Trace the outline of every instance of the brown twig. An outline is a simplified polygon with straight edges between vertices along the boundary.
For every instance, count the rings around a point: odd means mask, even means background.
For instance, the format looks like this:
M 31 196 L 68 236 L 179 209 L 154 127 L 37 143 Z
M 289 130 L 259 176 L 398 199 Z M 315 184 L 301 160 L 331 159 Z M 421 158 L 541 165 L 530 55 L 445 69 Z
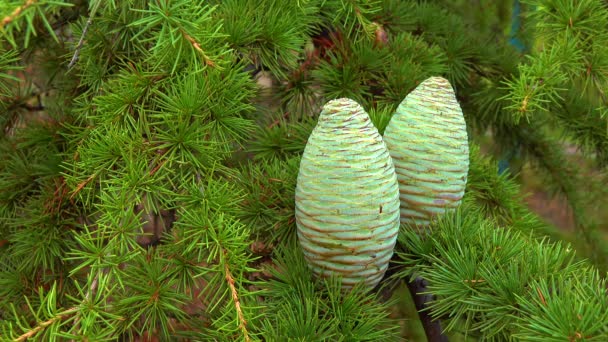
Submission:
M 530 94 L 527 94 L 524 98 L 522 102 L 522 104 L 518 110 L 520 112 L 525 113 L 527 110 L 528 103 L 530 96 Z
M 277 119 L 271 123 L 268 127 L 269 129 L 272 128 L 280 123 L 281 123 L 282 119 L 287 119 L 289 116 L 289 112 L 285 112 L 282 116 L 282 117 Z
M 13 341 L 20 342 L 25 341 L 33 336 L 50 325 L 65 318 L 78 310 L 74 307 L 67 310 L 61 314 L 43 322 L 38 323 L 36 327 L 29 331 L 21 335 Z
M 542 303 L 542 304 L 546 306 L 547 304 L 547 303 L 540 289 L 540 288 L 537 287 L 536 289 Z
M 235 304 L 236 309 L 239 320 L 239 327 L 243 333 L 244 337 L 247 342 L 251 341 L 246 327 L 247 323 L 242 312 L 238 295 L 235 285 L 235 281 L 231 273 L 227 263 L 224 264 L 225 273 L 225 277 L 231 290 L 232 298 Z
M 185 39 L 189 41 L 196 51 L 200 53 L 201 54 L 206 65 L 213 67 L 215 67 L 216 66 L 214 62 L 208 57 L 202 49 L 199 42 L 196 41 L 193 37 L 188 34 L 183 30 L 180 30 Z
M 72 69 L 74 65 L 75 65 L 79 58 L 80 51 L 82 47 L 84 44 L 84 39 L 92 22 L 92 16 L 89 16 L 82 33 L 78 43 L 75 49 L 74 54 L 67 67 L 68 70 Z
M 156 165 L 149 173 L 150 176 L 154 175 L 167 161 L 169 159 L 165 159 Z
M 84 28 L 78 43 L 75 49 L 74 55 L 73 56 L 67 68 L 69 70 L 74 66 L 77 61 L 79 57 L 80 51 L 84 43 L 84 39 L 92 22 L 92 20 L 95 15 L 98 8 L 102 1 L 101 0 L 97 2 L 96 2 L 93 7 Z
M 32 105 L 28 103 L 22 103 L 18 105 L 18 107 L 23 108 L 28 111 L 31 112 L 44 111 L 45 109 L 45 107 L 41 104 L 36 105 Z
M 9 15 L 3 18 L 1 22 L 2 27 L 3 27 L 9 24 L 18 16 L 25 10 L 32 5 L 38 1 L 36 0 L 26 0 L 24 4 L 18 7 Z
M 46 213 L 50 213 L 52 214 L 59 213 L 64 202 L 64 200 L 67 195 L 69 191 L 66 182 L 65 184 L 65 179 L 60 175 L 55 181 L 55 189 L 53 193 L 53 198 L 49 201 L 44 204 L 44 208 Z
M 74 196 L 82 190 L 90 181 L 94 179 L 98 172 L 96 172 L 90 176 L 84 181 L 79 184 L 71 195 L 70 198 L 70 200 L 74 198 Z

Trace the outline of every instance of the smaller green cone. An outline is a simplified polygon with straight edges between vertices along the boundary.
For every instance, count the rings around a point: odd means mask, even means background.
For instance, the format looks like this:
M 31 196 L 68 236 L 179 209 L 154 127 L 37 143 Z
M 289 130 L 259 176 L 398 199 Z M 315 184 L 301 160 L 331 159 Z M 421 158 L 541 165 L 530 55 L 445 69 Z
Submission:
M 440 77 L 431 77 L 423 82 L 402 101 L 385 130 L 384 139 L 394 163 L 399 185 L 401 205 L 401 222 L 423 228 L 429 225 L 434 216 L 440 215 L 459 206 L 465 190 L 469 165 L 469 147 L 465 121 L 461 110 L 449 81 Z

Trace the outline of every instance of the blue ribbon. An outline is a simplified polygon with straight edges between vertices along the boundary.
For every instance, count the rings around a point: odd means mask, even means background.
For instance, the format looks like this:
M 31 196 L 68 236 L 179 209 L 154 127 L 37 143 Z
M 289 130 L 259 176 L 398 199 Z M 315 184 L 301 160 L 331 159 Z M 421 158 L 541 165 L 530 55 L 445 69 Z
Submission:
M 525 46 L 521 40 L 517 36 L 521 26 L 520 16 L 521 12 L 521 6 L 519 0 L 514 0 L 513 5 L 511 17 L 511 22 L 510 37 L 509 42 L 516 50 L 520 52 L 524 52 Z M 514 157 L 519 154 L 519 147 L 516 143 L 512 148 L 506 151 L 501 158 L 498 163 L 498 174 L 501 174 L 509 170 L 510 165 L 510 160 Z
M 519 52 L 523 52 L 525 50 L 525 46 L 521 40 L 516 36 L 520 29 L 521 24 L 520 20 L 521 6 L 519 0 L 513 0 L 513 6 L 511 20 L 510 41 L 509 39 L 510 44 L 516 48 Z

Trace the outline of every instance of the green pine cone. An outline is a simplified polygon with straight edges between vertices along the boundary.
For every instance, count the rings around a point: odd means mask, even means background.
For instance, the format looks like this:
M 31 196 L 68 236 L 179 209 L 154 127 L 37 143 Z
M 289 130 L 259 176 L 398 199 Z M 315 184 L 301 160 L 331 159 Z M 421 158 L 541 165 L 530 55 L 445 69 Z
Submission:
M 402 101 L 385 130 L 384 139 L 394 163 L 399 184 L 401 205 L 401 222 L 425 228 L 434 216 L 442 214 L 459 206 L 465 190 L 469 165 L 469 152 L 467 131 L 462 112 L 449 81 L 440 77 L 431 77 L 423 82 Z
M 316 276 L 323 277 L 333 274 L 342 275 L 342 288 L 348 288 L 362 282 L 372 289 L 382 279 L 392 255 L 399 228 L 399 191 L 394 167 L 385 143 L 363 108 L 355 101 L 348 99 L 339 99 L 328 102 L 323 108 L 316 126 L 308 140 L 301 162 L 297 182 L 296 195 L 296 217 L 298 237 L 306 259 Z

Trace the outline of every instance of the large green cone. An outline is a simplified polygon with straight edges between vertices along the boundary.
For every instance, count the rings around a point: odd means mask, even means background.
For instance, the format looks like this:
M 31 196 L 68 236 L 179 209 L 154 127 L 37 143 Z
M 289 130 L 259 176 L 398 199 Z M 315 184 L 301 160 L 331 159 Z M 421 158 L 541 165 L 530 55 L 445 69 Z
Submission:
M 399 194 L 395 170 L 385 143 L 363 108 L 351 99 L 339 99 L 328 102 L 323 108 L 316 126 L 308 140 L 300 165 L 296 191 L 296 219 L 298 230 L 298 237 L 306 259 L 316 276 L 341 275 L 343 289 L 362 282 L 372 289 L 382 279 L 392 255 L 399 228 Z
M 425 228 L 434 216 L 440 215 L 459 206 L 465 190 L 469 165 L 469 152 L 467 131 L 462 112 L 449 81 L 440 77 L 431 77 L 422 83 L 404 99 L 391 119 L 384 133 L 384 139 L 394 163 L 399 183 L 401 206 L 401 222 Z

